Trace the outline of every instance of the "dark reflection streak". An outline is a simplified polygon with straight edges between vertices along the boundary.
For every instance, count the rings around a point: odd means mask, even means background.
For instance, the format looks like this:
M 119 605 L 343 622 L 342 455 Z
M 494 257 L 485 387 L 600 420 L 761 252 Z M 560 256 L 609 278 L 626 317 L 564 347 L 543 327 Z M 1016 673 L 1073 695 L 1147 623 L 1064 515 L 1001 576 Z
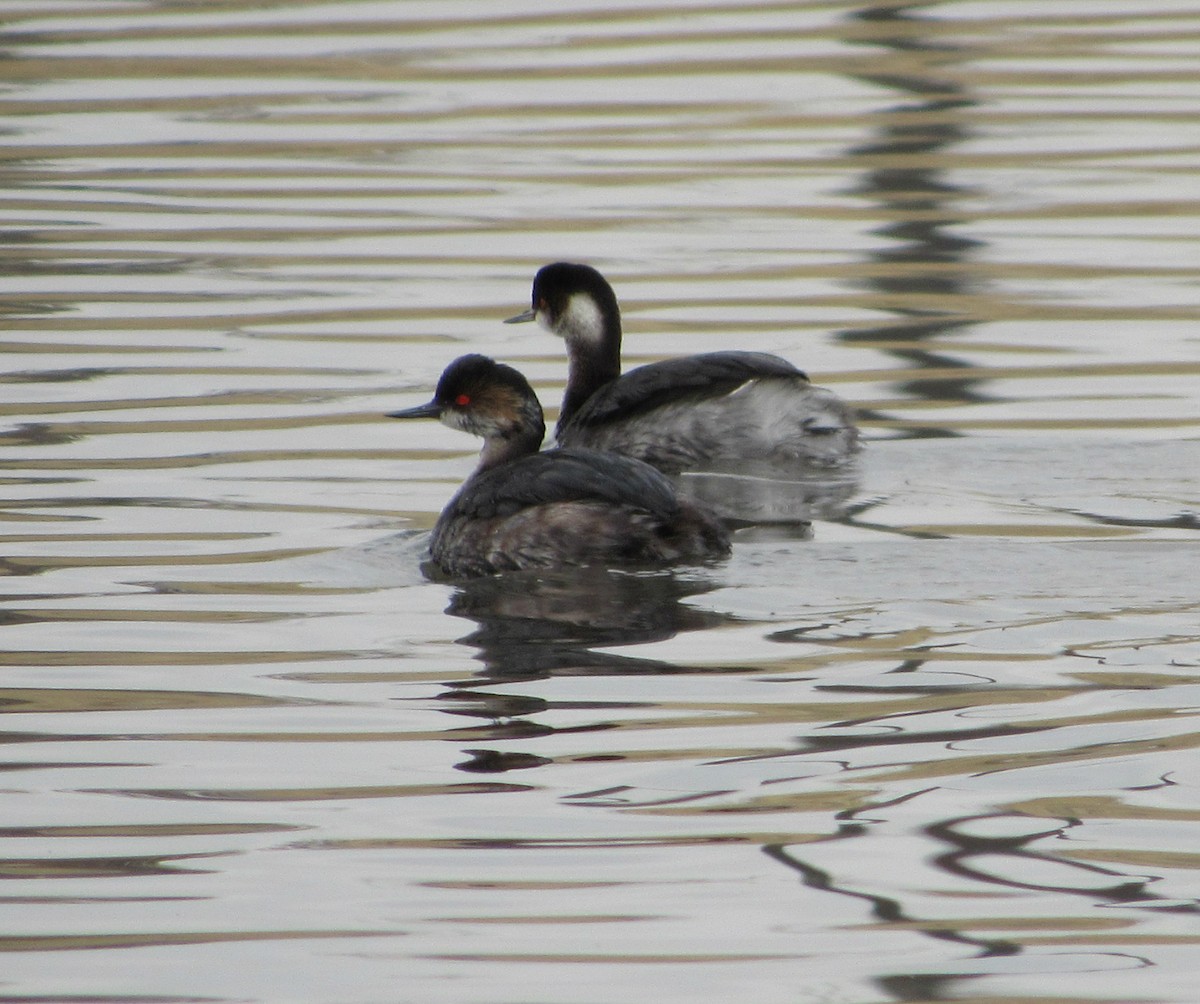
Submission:
M 53 383 L 79 382 L 111 376 L 118 372 L 113 368 L 91 367 L 93 368 L 76 367 L 68 369 L 19 371 L 0 374 L 0 384 Z
M 864 529 L 915 539 L 950 539 L 950 535 L 931 531 L 916 530 L 863 520 L 861 516 L 876 507 L 888 503 L 888 498 L 870 498 L 847 507 L 843 516 L 838 522 Z M 919 438 L 915 433 L 909 438 Z
M 479 773 L 499 773 L 512 770 L 526 769 L 553 763 L 551 759 L 531 754 L 510 752 L 504 753 L 492 750 L 478 749 L 464 749 L 463 753 L 468 754 L 470 759 L 456 765 L 456 769 L 466 772 Z
M 1108 516 L 1072 508 L 1048 507 L 1052 511 L 1075 516 L 1094 523 L 1105 526 L 1169 529 L 1179 529 L 1200 530 L 1200 514 L 1189 510 L 1181 510 L 1172 516 L 1163 518 L 1140 518 Z
M 0 859 L 0 879 L 59 879 L 141 877 L 173 874 L 207 874 L 213 872 L 212 868 L 185 867 L 181 862 L 220 856 L 216 852 L 172 855 L 77 858 L 25 859 Z
M 35 317 L 42 317 L 66 312 L 70 308 L 56 305 L 23 300 L 6 300 L 0 302 L 0 316 L 12 316 L 25 320 Z
M 94 742 L 111 740 L 114 735 L 101 733 L 87 734 L 89 733 L 75 734 L 70 733 L 56 734 L 41 732 L 20 732 L 6 730 L 0 733 L 0 746 L 27 743 L 38 743 L 50 741 L 57 743 L 64 742 Z
M 523 695 L 492 693 L 477 689 L 492 684 L 543 680 L 557 675 L 622 676 L 637 674 L 713 672 L 711 668 L 696 670 L 662 661 L 596 651 L 595 647 L 640 644 L 668 639 L 681 632 L 707 629 L 731 618 L 694 609 L 681 601 L 714 588 L 706 578 L 669 571 L 643 573 L 595 567 L 511 573 L 458 583 L 446 613 L 474 621 L 478 627 L 458 643 L 476 648 L 483 668 L 474 678 L 449 683 L 455 690 L 442 696 L 446 713 L 492 719 L 493 725 L 480 732 L 492 739 L 524 739 L 567 732 L 592 731 L 614 727 L 604 722 L 558 729 L 528 721 L 511 720 L 549 710 L 584 707 L 578 703 L 555 703 Z M 476 748 L 462 750 L 470 758 L 456 766 L 470 773 L 496 773 L 539 766 L 549 761 L 529 752 L 514 753 Z M 605 712 L 628 706 L 604 703 Z
M 948 204 L 967 190 L 946 180 L 931 166 L 937 154 L 968 136 L 958 114 L 977 105 L 957 82 L 936 76 L 936 68 L 967 58 L 961 48 L 923 39 L 919 30 L 924 20 L 911 12 L 925 4 L 866 6 L 849 16 L 855 20 L 896 27 L 890 37 L 873 33 L 869 44 L 890 49 L 921 69 L 920 75 L 856 74 L 859 79 L 910 95 L 916 100 L 885 110 L 885 122 L 875 140 L 849 149 L 848 156 L 873 161 L 909 157 L 916 165 L 868 165 L 850 193 L 876 202 L 884 216 L 895 221 L 874 231 L 897 244 L 870 255 L 884 268 L 865 282 L 884 299 L 896 294 L 935 298 L 953 297 L 970 291 L 964 268 L 946 269 L 937 266 L 962 262 L 979 242 L 947 232 L 965 220 L 949 210 Z M 955 358 L 911 346 L 912 341 L 936 336 L 976 323 L 938 310 L 894 308 L 905 319 L 899 323 L 839 334 L 840 340 L 882 342 L 885 350 L 917 368 L 964 369 L 967 364 Z M 961 379 L 911 380 L 898 384 L 899 391 L 929 401 L 976 402 L 988 399 L 978 390 L 978 380 L 965 376 Z M 953 436 L 952 430 L 932 425 L 903 433 L 910 438 Z M 887 342 L 906 342 L 888 349 Z M 886 123 L 888 112 L 895 120 Z
M 0 762 L 0 773 L 6 773 L 33 770 L 50 770 L 142 767 L 149 766 L 143 762 L 54 761 L 35 761 L 15 763 Z M 0 827 L 0 836 L 4 835 L 5 829 Z M 48 738 L 42 736 L 43 741 Z
M 767 856 L 798 873 L 805 885 L 817 890 L 861 900 L 870 905 L 872 915 L 882 923 L 912 925 L 913 932 L 936 940 L 961 944 L 977 950 L 978 958 L 1010 956 L 1021 952 L 1020 946 L 1004 939 L 980 939 L 946 928 L 933 928 L 907 915 L 898 901 L 890 897 L 839 887 L 828 873 L 805 862 L 796 856 L 796 849 L 783 845 L 766 845 L 763 849 Z M 877 984 L 895 1000 L 914 1002 L 957 999 L 954 985 L 972 977 L 964 974 L 927 973 L 899 973 L 877 977 Z M 837 813 L 841 826 L 833 840 L 865 836 L 869 831 L 859 817 L 870 819 L 873 813 L 917 798 L 930 789 L 908 793 L 893 799 Z
M 983 739 L 1005 738 L 1052 731 L 1058 726 L 1016 726 L 1002 724 L 976 729 L 950 730 L 923 732 L 908 731 L 897 725 L 892 727 L 893 731 L 865 736 L 838 736 L 824 737 L 807 735 L 798 747 L 802 752 L 827 753 L 891 746 L 915 747 L 925 743 L 952 744 Z M 834 727 L 848 727 L 880 724 L 880 718 L 866 718 L 855 721 L 846 721 L 835 723 Z
M 958 985 L 979 977 L 968 974 L 913 973 L 915 974 L 896 974 L 878 977 L 876 981 L 880 988 L 898 1001 L 909 1001 L 918 1004 L 965 999 L 962 988 Z
M 940 821 L 925 828 L 924 833 L 954 849 L 936 857 L 933 862 L 945 871 L 972 881 L 1014 889 L 1082 896 L 1107 902 L 1113 905 L 1163 900 L 1148 890 L 1146 879 L 1129 877 L 1111 869 L 1032 849 L 1026 845 L 1051 837 L 1062 837 L 1065 831 L 1082 824 L 1079 819 L 1065 819 L 1064 824 L 1034 833 L 1025 833 L 1018 836 L 979 836 L 964 832 L 959 828 L 985 820 L 1013 818 L 1007 813 L 992 813 Z M 1002 876 L 975 866 L 971 860 L 983 856 L 1012 858 L 1013 872 L 1019 874 L 1023 862 L 1038 861 L 1092 875 L 1111 876 L 1117 879 L 1111 885 L 1101 888 L 1026 882 Z M 1165 910 L 1184 913 L 1200 913 L 1200 904 L 1190 903 L 1170 907 L 1154 906 L 1155 913 Z M 1027 821 L 1029 817 L 1019 816 L 1020 820 Z
M 795 856 L 796 849 L 783 845 L 766 845 L 762 848 L 767 856 L 799 874 L 805 885 L 816 890 L 861 900 L 869 905 L 873 916 L 879 921 L 889 924 L 920 924 L 905 914 L 899 903 L 890 897 L 838 887 L 829 873 L 807 863 Z M 950 930 L 936 929 L 931 930 L 922 926 L 914 926 L 913 930 L 937 940 L 959 943 L 979 950 L 979 957 L 993 957 L 1017 954 L 1021 948 L 1011 942 L 1000 939 L 979 939 Z M 844 839 L 863 835 L 864 827 L 855 825 L 847 827 L 832 839 Z M 938 996 L 934 998 L 902 997 L 903 1000 L 942 999 Z
M 723 615 L 695 610 L 680 601 L 713 588 L 708 581 L 684 578 L 671 572 L 635 573 L 597 568 L 571 569 L 534 573 L 515 573 L 478 579 L 459 585 L 446 612 L 475 621 L 479 628 L 458 642 L 478 648 L 485 669 L 479 676 L 460 685 L 471 688 L 487 682 L 544 679 L 556 675 L 626 675 L 631 673 L 691 671 L 665 662 L 592 651 L 597 646 L 631 645 L 666 640 L 681 632 L 708 629 L 729 619 Z
M 73 258 L 63 260 L 31 258 L 27 259 L 5 258 L 1 274 L 9 276 L 60 276 L 75 277 L 87 275 L 114 276 L 152 276 L 181 274 L 204 265 L 200 259 L 192 259 L 179 256 L 163 256 L 153 259 L 98 260 L 86 262 Z M 21 233 L 26 242 L 32 242 L 35 236 L 31 233 Z M 0 232 L 0 240 L 14 233 L 10 230 L 6 235 Z

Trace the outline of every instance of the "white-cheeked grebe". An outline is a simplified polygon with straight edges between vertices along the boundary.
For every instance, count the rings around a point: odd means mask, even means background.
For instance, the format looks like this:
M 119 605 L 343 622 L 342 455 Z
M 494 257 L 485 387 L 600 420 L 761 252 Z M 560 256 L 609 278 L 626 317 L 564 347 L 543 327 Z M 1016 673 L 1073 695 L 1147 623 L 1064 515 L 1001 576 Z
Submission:
M 559 446 L 583 446 L 637 457 L 669 473 L 744 462 L 801 462 L 818 467 L 843 466 L 860 448 L 852 408 L 830 390 L 812 385 L 804 372 L 778 356 L 760 352 L 726 351 L 678 357 L 638 367 L 622 375 L 620 358 L 622 333 L 619 306 L 611 286 L 595 268 L 581 264 L 560 262 L 543 266 L 534 278 L 531 309 L 506 321 L 512 323 L 534 320 L 565 340 L 569 359 L 568 378 L 555 436 Z

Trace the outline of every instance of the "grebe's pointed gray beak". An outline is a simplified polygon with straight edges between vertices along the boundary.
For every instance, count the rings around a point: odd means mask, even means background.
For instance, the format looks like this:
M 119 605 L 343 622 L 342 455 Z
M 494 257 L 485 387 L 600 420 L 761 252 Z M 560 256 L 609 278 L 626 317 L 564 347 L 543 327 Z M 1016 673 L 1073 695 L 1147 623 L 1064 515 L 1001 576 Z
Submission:
M 384 417 L 404 419 L 423 418 L 439 418 L 442 410 L 440 405 L 434 400 L 427 403 L 411 408 L 394 412 L 386 413 Z
M 522 313 L 504 320 L 504 323 L 508 324 L 528 322 L 536 320 L 536 310 L 532 308 Z

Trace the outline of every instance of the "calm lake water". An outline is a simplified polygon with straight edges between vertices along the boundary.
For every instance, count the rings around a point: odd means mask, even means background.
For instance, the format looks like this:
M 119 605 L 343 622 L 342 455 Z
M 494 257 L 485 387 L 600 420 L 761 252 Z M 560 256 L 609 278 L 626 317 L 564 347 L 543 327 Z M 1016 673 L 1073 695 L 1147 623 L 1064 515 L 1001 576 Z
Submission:
M 3 31 L 3 500 L 2 704 L 7 726 L 0 816 L 0 1001 L 853 1004 L 943 1002 L 1195 1002 L 1200 958 L 1200 379 L 1200 4 L 1193 0 L 945 0 L 939 3 L 461 0 L 313 3 L 15 0 Z M 472 350 L 518 365 L 553 407 L 566 375 L 561 342 L 533 327 L 499 323 L 527 306 L 535 268 L 554 259 L 588 260 L 611 278 L 625 308 L 627 363 L 722 346 L 777 351 L 859 406 L 867 444 L 853 497 L 804 533 L 743 531 L 728 562 L 648 575 L 589 570 L 435 585 L 418 570 L 428 528 L 474 462 L 477 442 L 433 423 L 389 423 L 382 413 L 424 401 L 445 363 Z

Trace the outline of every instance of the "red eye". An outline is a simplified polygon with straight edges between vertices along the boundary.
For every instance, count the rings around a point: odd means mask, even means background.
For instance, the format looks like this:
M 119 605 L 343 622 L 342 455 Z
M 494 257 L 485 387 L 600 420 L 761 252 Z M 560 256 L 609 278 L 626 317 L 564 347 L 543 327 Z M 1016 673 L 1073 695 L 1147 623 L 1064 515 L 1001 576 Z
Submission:
M 467 407 L 471 402 L 470 396 L 466 394 L 461 394 L 456 397 L 455 402 L 458 407 Z

